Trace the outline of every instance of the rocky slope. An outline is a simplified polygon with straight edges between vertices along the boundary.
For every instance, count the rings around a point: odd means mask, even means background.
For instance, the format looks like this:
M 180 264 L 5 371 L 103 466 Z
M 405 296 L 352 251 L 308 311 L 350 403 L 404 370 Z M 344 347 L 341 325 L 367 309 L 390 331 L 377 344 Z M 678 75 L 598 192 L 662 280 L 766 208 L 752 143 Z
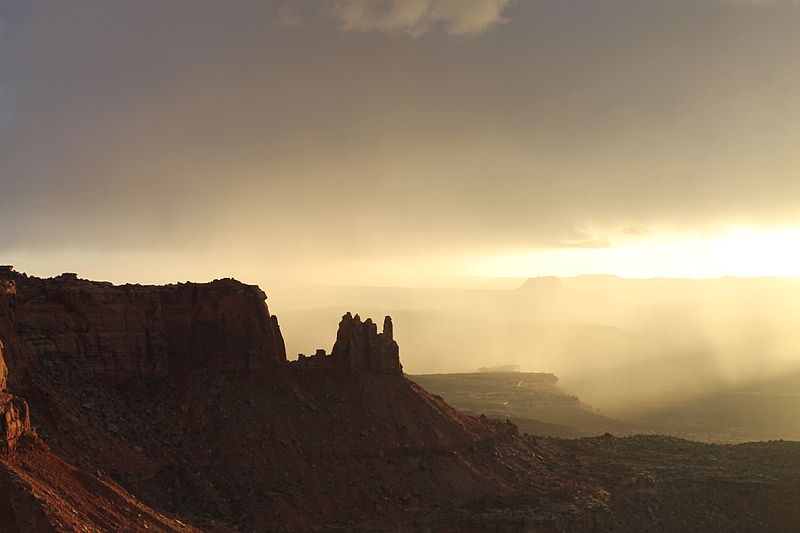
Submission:
M 52 453 L 31 425 L 27 403 L 6 391 L 7 373 L 2 342 L 0 342 L 0 530 L 4 533 L 55 533 L 79 531 L 97 531 L 120 532 L 147 530 L 161 532 L 191 532 L 197 530 L 176 520 L 167 518 L 144 505 L 131 495 L 112 482 L 105 481 L 73 467 Z M 5 284 L 0 302 L 4 314 L 0 315 L 8 326 L 9 297 L 14 287 Z
M 62 531 L 251 531 L 628 531 L 635 530 L 730 531 L 795 531 L 800 446 L 789 442 L 746 447 L 709 446 L 662 438 L 601 438 L 566 441 L 527 436 L 509 422 L 463 415 L 403 376 L 391 320 L 385 320 L 381 333 L 374 322 L 347 314 L 342 318 L 332 351 L 287 362 L 277 320 L 268 313 L 261 290 L 230 280 L 159 287 L 115 286 L 64 276 L 47 280 L 24 276 L 7 269 L 0 274 L 0 338 L 4 339 L 9 390 L 30 402 L 30 423 L 22 402 L 4 392 L 5 435 L 5 447 L 0 453 L 0 530 L 15 533 Z

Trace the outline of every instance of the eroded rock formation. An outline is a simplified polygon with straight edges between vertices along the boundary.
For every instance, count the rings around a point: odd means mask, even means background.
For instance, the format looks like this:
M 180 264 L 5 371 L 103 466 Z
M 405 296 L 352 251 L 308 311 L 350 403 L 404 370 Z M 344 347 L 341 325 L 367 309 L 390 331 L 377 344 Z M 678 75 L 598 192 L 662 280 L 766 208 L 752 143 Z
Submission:
M 92 375 L 118 383 L 140 376 L 160 378 L 185 376 L 189 369 L 204 369 L 224 375 L 256 381 L 289 372 L 305 379 L 355 374 L 402 375 L 398 345 L 394 340 L 391 317 L 385 316 L 382 333 L 372 320 L 348 313 L 342 317 L 332 353 L 328 355 L 322 350 L 291 365 L 287 363 L 284 343 L 276 317 L 270 314 L 265 302 L 267 296 L 258 288 L 230 279 L 162 286 L 122 285 L 80 279 L 72 272 L 48 280 L 17 273 L 10 267 L 0 267 L 0 337 L 6 344 L 6 358 L 13 370 L 12 377 L 24 376 L 27 368 L 58 359 L 71 360 Z
M 340 321 L 334 346 L 330 355 L 320 348 L 311 356 L 299 355 L 298 360 L 290 363 L 288 367 L 297 378 L 313 380 L 327 376 L 335 376 L 339 377 L 363 375 L 386 376 L 401 376 L 403 372 L 399 357 L 399 348 L 393 337 L 393 326 L 391 316 L 384 317 L 383 331 L 378 334 L 377 325 L 369 318 L 363 321 L 358 314 L 354 316 L 348 312 Z
M 29 412 L 27 403 L 23 400 L 5 392 L 0 392 L 0 453 L 6 453 L 15 450 L 21 438 L 27 433 L 31 431 Z
M 65 274 L 48 280 L 19 274 L 8 268 L 0 269 L 0 338 L 5 341 L 8 362 L 18 376 L 30 362 L 66 358 L 78 361 L 94 375 L 116 382 L 121 382 L 136 376 L 162 377 L 183 374 L 188 368 L 201 367 L 230 376 L 256 380 L 267 377 L 285 364 L 285 349 L 276 318 L 270 315 L 265 303 L 266 295 L 258 288 L 228 278 L 200 284 L 190 283 L 163 286 L 115 285 L 78 279 L 75 274 Z
M 3 356 L 3 344 L 1 339 L 0 342 L 0 393 L 5 392 L 6 387 L 7 383 L 7 368 Z
M 376 324 L 369 318 L 362 322 L 358 314 L 354 316 L 348 313 L 342 317 L 337 334 L 337 338 L 331 354 L 332 359 L 352 373 L 367 371 L 373 374 L 402 374 L 402 367 L 399 360 L 399 348 L 393 337 L 393 328 L 391 317 L 386 316 L 384 320 L 383 333 L 378 333 Z
M 27 404 L 22 400 L 13 396 L 6 391 L 8 370 L 4 360 L 3 351 L 4 345 L 0 339 L 0 453 L 6 453 L 15 449 L 21 437 L 31 429 Z
M 0 391 L 5 390 L 7 369 L 2 357 L 2 352 L 4 347 L 3 340 L 7 341 L 12 330 L 12 317 L 15 294 L 15 287 L 14 283 L 0 279 Z M 0 266 L 0 277 L 6 271 Z

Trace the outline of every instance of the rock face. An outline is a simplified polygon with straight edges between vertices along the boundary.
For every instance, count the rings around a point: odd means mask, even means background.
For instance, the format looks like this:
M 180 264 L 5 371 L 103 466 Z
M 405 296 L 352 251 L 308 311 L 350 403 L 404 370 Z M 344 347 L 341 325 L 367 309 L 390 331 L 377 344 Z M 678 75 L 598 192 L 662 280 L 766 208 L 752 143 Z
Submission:
M 4 345 L 0 339 L 0 453 L 6 453 L 14 450 L 23 434 L 31 429 L 27 404 L 22 400 L 13 396 L 6 392 L 8 370 L 4 360 L 3 351 Z M 0 297 L 0 305 L 5 304 Z
M 342 317 L 331 356 L 321 350 L 315 355 L 291 365 L 287 363 L 284 343 L 276 317 L 270 314 L 265 302 L 267 296 L 258 288 L 230 279 L 162 286 L 116 285 L 79 279 L 75 273 L 66 273 L 51 279 L 42 279 L 17 273 L 9 267 L 0 267 L 0 338 L 5 344 L 6 360 L 11 368 L 12 379 L 21 379 L 31 367 L 56 360 L 72 360 L 90 374 L 117 384 L 135 377 L 182 378 L 192 369 L 202 369 L 230 377 L 257 381 L 290 372 L 304 379 L 357 374 L 402 375 L 398 345 L 394 340 L 391 317 L 386 316 L 381 334 L 374 322 L 349 313 Z
M 189 368 L 200 367 L 229 376 L 257 380 L 267 377 L 285 364 L 285 349 L 276 318 L 270 315 L 265 303 L 266 295 L 258 288 L 228 278 L 200 284 L 190 283 L 162 286 L 122 285 L 81 280 L 74 274 L 65 274 L 48 280 L 19 274 L 7 268 L 0 270 L 0 336 L 6 347 L 6 359 L 14 374 L 19 376 L 30 362 L 66 358 L 77 361 L 94 375 L 118 383 L 136 376 L 160 377 L 181 375 Z
M 297 361 L 291 362 L 288 367 L 296 377 L 308 380 L 328 376 L 387 375 L 402 376 L 402 366 L 399 359 L 399 348 L 393 337 L 393 326 L 391 317 L 385 316 L 382 333 L 378 333 L 377 326 L 369 317 L 363 322 L 358 314 L 354 316 L 348 312 L 340 321 L 334 346 L 330 355 L 326 354 L 325 350 L 317 350 L 313 356 L 307 357 L 301 353 Z
M 0 280 L 0 392 L 4 391 L 6 387 L 7 375 L 7 368 L 3 358 L 3 352 L 4 348 L 3 339 L 6 338 L 12 327 L 11 321 L 11 317 L 13 309 L 14 291 L 15 288 L 13 283 Z M 0 269 L 0 275 L 4 272 Z
M 28 406 L 26 402 L 5 392 L 0 392 L 0 453 L 7 453 L 15 450 L 21 438 L 31 430 Z
M 399 360 L 399 348 L 393 337 L 393 328 L 391 317 L 386 315 L 382 334 L 377 332 L 377 325 L 369 318 L 362 322 L 358 314 L 354 316 L 348 313 L 342 317 L 331 356 L 338 366 L 343 367 L 353 374 L 366 371 L 373 374 L 402 374 L 402 367 Z
M 68 531 L 107 531 L 111 533 L 126 533 L 130 531 L 155 531 L 165 533 L 199 533 L 196 529 L 164 516 L 143 504 L 115 484 L 109 484 L 85 472 L 74 468 L 52 453 L 49 448 L 38 436 L 31 424 L 28 403 L 7 391 L 8 371 L 5 357 L 12 346 L 26 357 L 51 357 L 59 354 L 58 349 L 81 348 L 75 355 L 90 356 L 92 347 L 86 336 L 97 332 L 98 324 L 113 323 L 114 317 L 102 317 L 103 308 L 92 315 L 81 304 L 97 302 L 83 287 L 48 286 L 40 280 L 17 275 L 11 268 L 0 266 L 0 531 L 7 533 L 62 533 Z M 42 304 L 44 308 L 29 315 L 25 312 L 18 323 L 17 279 L 22 280 L 23 300 L 28 306 Z M 59 323 L 60 336 L 51 342 L 40 342 L 45 328 Z M 101 368 L 98 374 L 100 379 L 110 379 L 109 369 Z M 67 327 L 87 327 L 88 331 L 75 329 L 69 337 Z M 75 400 L 74 391 L 68 391 L 63 400 Z M 67 275 L 60 282 L 71 280 Z M 46 318 L 49 312 L 57 314 Z
M 0 339 L 0 393 L 5 392 L 6 387 L 7 383 L 7 368 L 3 356 L 3 344 Z

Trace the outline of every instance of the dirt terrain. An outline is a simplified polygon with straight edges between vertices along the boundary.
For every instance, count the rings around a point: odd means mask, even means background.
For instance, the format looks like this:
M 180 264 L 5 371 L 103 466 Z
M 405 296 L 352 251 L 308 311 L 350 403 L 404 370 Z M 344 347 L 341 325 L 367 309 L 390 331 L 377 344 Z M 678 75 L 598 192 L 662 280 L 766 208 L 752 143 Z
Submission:
M 800 444 L 787 442 L 754 443 L 731 446 L 701 444 L 667 437 L 601 437 L 567 440 L 527 435 L 511 422 L 462 414 L 403 375 L 391 320 L 385 318 L 381 333 L 375 323 L 349 314 L 342 317 L 332 351 L 287 362 L 277 319 L 268 313 L 261 290 L 230 280 L 160 287 L 114 286 L 66 276 L 45 280 L 6 270 L 0 273 L 0 336 L 8 377 L 0 397 L 0 531 L 14 533 L 61 531 L 206 531 L 213 532 L 394 531 L 797 531 L 800 520 L 798 506 Z
M 597 435 L 610 432 L 630 434 L 634 432 L 635 427 L 598 414 L 589 406 L 580 401 L 578 397 L 559 387 L 557 378 L 554 374 L 511 371 L 483 371 L 475 373 L 429 374 L 408 376 L 412 380 L 430 391 L 443 397 L 449 404 L 466 413 L 512 420 L 522 431 L 538 435 L 570 438 Z

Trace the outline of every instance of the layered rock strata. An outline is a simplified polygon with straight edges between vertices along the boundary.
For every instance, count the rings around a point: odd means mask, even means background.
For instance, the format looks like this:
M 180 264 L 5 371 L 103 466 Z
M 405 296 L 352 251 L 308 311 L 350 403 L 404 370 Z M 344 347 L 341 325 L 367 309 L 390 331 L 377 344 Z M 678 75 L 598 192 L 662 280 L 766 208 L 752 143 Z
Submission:
M 20 375 L 29 363 L 65 358 L 74 360 L 94 375 L 118 383 L 137 376 L 160 377 L 183 375 L 189 368 L 203 368 L 228 376 L 257 380 L 269 377 L 286 363 L 285 348 L 276 317 L 270 315 L 265 302 L 267 296 L 258 288 L 228 278 L 200 284 L 190 283 L 161 286 L 115 285 L 78 279 L 75 274 L 66 274 L 50 279 L 41 279 L 17 273 L 7 267 L 0 269 L 0 335 L 6 346 L 6 358 L 15 375 Z
M 117 384 L 139 377 L 183 379 L 190 369 L 202 369 L 230 377 L 256 381 L 289 373 L 305 378 L 361 374 L 384 375 L 402 375 L 398 346 L 394 339 L 391 317 L 385 317 L 381 333 L 372 320 L 348 313 L 342 317 L 331 355 L 322 350 L 293 364 L 287 363 L 284 343 L 276 316 L 269 314 L 265 294 L 256 286 L 246 285 L 232 279 L 222 279 L 207 283 L 188 283 L 160 286 L 122 285 L 84 280 L 69 272 L 47 280 L 20 274 L 10 267 L 0 267 L 0 338 L 6 345 L 6 360 L 12 368 L 12 379 L 21 380 L 27 369 L 58 360 L 68 360 L 80 366 L 82 371 Z

